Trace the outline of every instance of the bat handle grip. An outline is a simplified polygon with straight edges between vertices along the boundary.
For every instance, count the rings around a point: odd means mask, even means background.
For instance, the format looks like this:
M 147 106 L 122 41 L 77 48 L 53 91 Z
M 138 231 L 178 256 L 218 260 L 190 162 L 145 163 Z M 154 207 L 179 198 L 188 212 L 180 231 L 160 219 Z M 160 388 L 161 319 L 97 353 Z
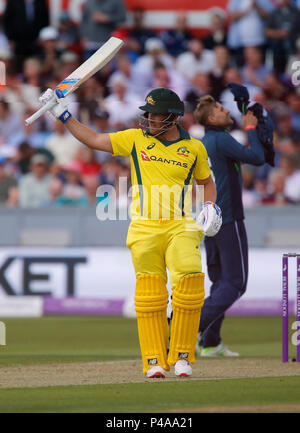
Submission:
M 31 124 L 47 111 L 54 107 L 57 103 L 57 101 L 55 95 L 53 95 L 53 97 L 37 111 L 31 116 L 25 120 L 25 125 L 29 125 Z

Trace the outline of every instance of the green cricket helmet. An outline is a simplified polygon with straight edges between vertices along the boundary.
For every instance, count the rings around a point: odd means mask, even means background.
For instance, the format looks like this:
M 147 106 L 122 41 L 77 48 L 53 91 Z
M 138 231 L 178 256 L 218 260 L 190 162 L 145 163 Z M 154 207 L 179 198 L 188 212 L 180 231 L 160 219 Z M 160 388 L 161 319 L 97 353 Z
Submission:
M 176 93 L 169 89 L 163 88 L 158 88 L 149 92 L 145 99 L 146 103 L 145 105 L 139 107 L 142 111 L 149 112 L 159 114 L 171 114 L 184 115 L 184 103 L 180 99 Z

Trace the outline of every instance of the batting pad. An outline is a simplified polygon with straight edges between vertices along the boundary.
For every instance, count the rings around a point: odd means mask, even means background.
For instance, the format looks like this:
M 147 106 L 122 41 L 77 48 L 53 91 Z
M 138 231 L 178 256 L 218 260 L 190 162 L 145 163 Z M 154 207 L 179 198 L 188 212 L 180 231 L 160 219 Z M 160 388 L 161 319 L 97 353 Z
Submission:
M 192 273 L 181 278 L 178 284 L 174 289 L 172 297 L 173 315 L 171 327 L 171 333 L 170 346 L 168 358 L 169 365 L 175 364 L 181 358 L 193 363 L 195 360 L 195 348 L 200 319 L 201 309 L 204 302 L 204 273 Z
M 143 364 L 143 373 L 145 374 L 151 366 L 159 365 L 166 370 L 170 370 L 167 361 L 167 346 L 169 334 L 169 329 L 167 319 L 166 311 L 168 299 L 168 294 L 165 281 L 161 276 L 152 274 L 140 274 L 137 279 L 135 297 L 135 308 L 137 315 L 138 332 Z

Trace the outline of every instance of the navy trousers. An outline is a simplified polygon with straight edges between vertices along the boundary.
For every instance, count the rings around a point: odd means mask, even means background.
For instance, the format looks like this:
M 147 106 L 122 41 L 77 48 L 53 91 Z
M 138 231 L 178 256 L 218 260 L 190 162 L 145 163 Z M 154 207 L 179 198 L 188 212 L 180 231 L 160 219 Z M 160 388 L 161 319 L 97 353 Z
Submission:
M 210 294 L 205 300 L 202 310 L 199 330 L 202 334 L 200 345 L 204 347 L 214 347 L 220 344 L 221 340 L 220 333 L 226 310 L 245 292 L 247 284 L 248 272 L 248 245 L 246 232 L 243 220 L 239 220 L 223 225 L 217 235 L 213 237 L 206 237 L 204 242 L 206 250 L 208 275 L 212 283 L 210 290 Z

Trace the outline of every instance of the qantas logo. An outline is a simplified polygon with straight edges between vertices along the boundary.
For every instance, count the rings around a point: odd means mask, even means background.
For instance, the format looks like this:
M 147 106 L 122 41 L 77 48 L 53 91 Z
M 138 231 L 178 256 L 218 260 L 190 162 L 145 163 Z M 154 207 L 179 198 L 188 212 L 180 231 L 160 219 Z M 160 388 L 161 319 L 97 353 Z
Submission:
M 144 161 L 150 161 L 150 160 L 147 154 L 145 153 L 147 152 L 141 151 L 141 156 Z
M 155 161 L 164 163 L 164 164 L 180 166 L 180 167 L 187 168 L 188 166 L 188 164 L 187 163 L 183 163 L 179 161 L 168 159 L 160 157 L 156 157 L 155 155 L 151 155 L 150 158 L 145 151 L 141 151 L 141 156 L 143 161 Z

